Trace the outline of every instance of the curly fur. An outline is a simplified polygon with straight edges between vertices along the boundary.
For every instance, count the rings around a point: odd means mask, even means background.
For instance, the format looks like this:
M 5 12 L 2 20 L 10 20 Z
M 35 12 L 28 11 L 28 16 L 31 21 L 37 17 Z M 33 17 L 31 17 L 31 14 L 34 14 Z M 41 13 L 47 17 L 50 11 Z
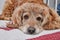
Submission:
M 29 2 L 34 3 L 32 2 L 36 3 L 40 3 L 39 4 L 43 3 L 43 0 L 6 0 L 2 11 L 2 15 L 0 15 L 0 20 L 11 20 L 11 19 L 13 12 L 17 6 L 19 6 L 27 2 Z
M 36 33 L 38 33 L 42 31 L 43 30 L 48 30 L 55 29 L 59 29 L 60 27 L 60 18 L 58 14 L 56 13 L 58 12 L 56 12 L 52 9 L 47 6 L 47 5 L 43 3 L 43 0 L 37 0 L 39 1 L 35 0 L 6 0 L 6 2 L 1 16 L 0 19 L 7 20 L 11 20 L 11 22 L 7 24 L 7 27 L 16 28 L 20 29 L 21 30 L 22 30 L 25 34 L 29 26 L 30 27 L 34 27 L 36 29 Z M 26 13 L 29 17 L 29 19 L 27 20 L 24 19 L 24 15 L 26 15 Z M 43 18 L 38 22 L 39 21 L 35 19 L 38 17 L 39 17 Z

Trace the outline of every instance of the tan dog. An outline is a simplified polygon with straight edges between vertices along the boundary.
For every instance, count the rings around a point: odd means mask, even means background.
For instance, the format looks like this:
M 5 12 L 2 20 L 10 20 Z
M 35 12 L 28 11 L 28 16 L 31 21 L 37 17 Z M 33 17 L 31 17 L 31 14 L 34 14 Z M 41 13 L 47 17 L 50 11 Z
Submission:
M 0 20 L 11 20 L 11 19 L 13 12 L 17 6 L 19 6 L 27 2 L 35 3 L 39 3 L 39 4 L 43 3 L 43 0 L 6 0 L 6 1 L 3 8 L 2 13 L 2 15 L 0 15 Z
M 10 23 L 6 26 L 13 28 L 17 28 L 21 30 L 23 32 L 27 34 L 35 34 L 39 33 L 44 30 L 46 29 L 50 30 L 51 29 L 56 29 L 60 28 L 60 19 L 58 14 L 47 6 L 48 5 L 43 4 L 33 3 L 27 3 L 29 2 L 22 4 L 22 5 L 17 7 L 14 11 L 12 15 L 12 19 L 11 23 Z

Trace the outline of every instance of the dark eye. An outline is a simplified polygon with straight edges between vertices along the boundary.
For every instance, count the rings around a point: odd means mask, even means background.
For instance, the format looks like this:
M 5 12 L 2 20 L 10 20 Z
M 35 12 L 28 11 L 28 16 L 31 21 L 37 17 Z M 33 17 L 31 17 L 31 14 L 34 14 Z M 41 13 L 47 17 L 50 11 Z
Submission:
M 26 15 L 25 14 L 24 19 L 28 19 L 29 17 L 30 16 Z
M 39 21 L 41 20 L 41 17 L 37 17 L 36 20 Z

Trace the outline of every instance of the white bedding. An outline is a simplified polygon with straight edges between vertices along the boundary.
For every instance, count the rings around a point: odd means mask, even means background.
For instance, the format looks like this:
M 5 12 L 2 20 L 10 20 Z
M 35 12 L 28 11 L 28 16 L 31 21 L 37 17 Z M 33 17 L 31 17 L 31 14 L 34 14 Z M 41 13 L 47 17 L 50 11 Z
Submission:
M 15 29 L 8 31 L 1 29 L 0 30 L 0 40 L 24 40 L 37 37 L 40 36 L 53 33 L 55 32 L 59 32 L 60 30 L 60 29 L 56 30 L 46 31 L 45 30 L 39 34 L 35 35 L 29 35 L 25 34 L 19 30 L 17 29 Z M 8 21 L 4 21 L 0 20 L 0 27 L 5 28 L 6 28 L 6 23 L 10 22 Z

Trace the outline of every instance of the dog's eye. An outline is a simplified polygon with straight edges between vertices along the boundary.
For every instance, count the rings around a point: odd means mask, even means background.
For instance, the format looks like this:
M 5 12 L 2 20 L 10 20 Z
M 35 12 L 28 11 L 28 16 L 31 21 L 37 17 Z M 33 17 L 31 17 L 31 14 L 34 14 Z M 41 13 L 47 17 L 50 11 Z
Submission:
M 36 20 L 39 21 L 41 20 L 41 17 L 37 17 Z
M 29 17 L 30 16 L 26 15 L 25 14 L 24 19 L 28 19 Z

